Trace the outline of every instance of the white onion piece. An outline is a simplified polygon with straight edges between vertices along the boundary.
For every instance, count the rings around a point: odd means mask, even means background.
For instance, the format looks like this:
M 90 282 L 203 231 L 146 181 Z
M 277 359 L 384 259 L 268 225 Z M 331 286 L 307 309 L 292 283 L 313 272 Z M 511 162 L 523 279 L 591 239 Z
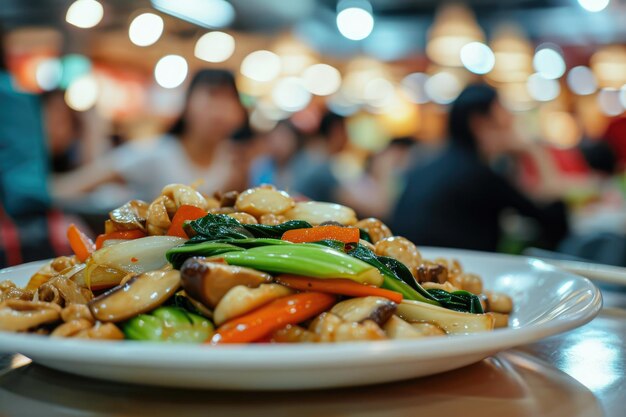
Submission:
M 152 236 L 135 239 L 101 248 L 93 253 L 88 261 L 88 269 L 94 268 L 98 266 L 103 266 L 130 273 L 141 273 L 159 269 L 166 265 L 167 261 L 165 255 L 168 250 L 186 241 L 182 238 L 167 236 Z
M 103 248 L 115 245 L 121 243 L 129 241 L 129 239 L 106 239 L 102 244 L 102 246 Z

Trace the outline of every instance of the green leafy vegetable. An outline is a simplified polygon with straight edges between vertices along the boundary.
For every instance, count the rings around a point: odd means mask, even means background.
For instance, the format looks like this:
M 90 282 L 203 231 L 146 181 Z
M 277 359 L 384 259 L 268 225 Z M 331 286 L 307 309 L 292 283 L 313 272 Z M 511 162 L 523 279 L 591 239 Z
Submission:
M 257 247 L 242 251 L 235 251 L 224 254 L 224 259 L 228 264 L 248 267 L 272 273 L 283 273 L 300 275 L 319 278 L 344 278 L 367 284 L 381 286 L 383 278 L 379 271 L 370 265 L 358 259 L 352 257 L 342 252 L 314 244 L 290 244 L 288 245 L 270 245 Z
M 229 239 L 266 238 L 280 239 L 285 231 L 295 229 L 310 228 L 312 227 L 308 222 L 300 220 L 294 220 L 275 225 L 249 224 L 242 224 L 235 219 L 227 215 L 221 214 L 209 214 L 202 218 L 188 222 L 185 226 L 192 230 L 194 235 L 190 242 L 195 243 L 205 241 L 209 241 Z
M 373 243 L 370 235 L 367 231 L 363 229 L 359 229 L 360 231 L 360 239 L 364 240 L 370 243 Z
M 190 312 L 178 307 L 160 307 L 147 314 L 141 314 L 132 318 L 123 324 L 122 328 L 127 339 L 143 341 L 154 341 L 178 343 L 201 343 L 205 341 L 212 335 L 214 328 L 212 323 L 204 317 Z
M 477 296 L 467 291 L 459 291 L 449 292 L 438 289 L 429 289 L 428 291 L 441 305 L 441 306 L 452 310 L 477 314 L 483 314 L 484 312 Z

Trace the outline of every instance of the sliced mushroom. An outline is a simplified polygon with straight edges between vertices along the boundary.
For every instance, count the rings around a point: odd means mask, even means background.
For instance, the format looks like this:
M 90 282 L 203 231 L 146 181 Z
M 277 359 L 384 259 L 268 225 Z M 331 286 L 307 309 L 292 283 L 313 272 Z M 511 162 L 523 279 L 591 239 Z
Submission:
M 80 319 L 88 321 L 92 323 L 95 321 L 87 305 L 79 304 L 71 304 L 63 309 L 60 314 L 63 321 L 67 322 Z
M 119 322 L 158 307 L 177 291 L 180 285 L 181 280 L 179 271 L 170 270 L 168 271 L 150 271 L 134 277 L 124 284 L 113 288 L 88 303 L 89 308 L 94 318 L 104 322 Z
M 239 195 L 239 192 L 235 191 L 227 191 L 229 192 L 220 193 L 219 196 L 219 207 L 234 207 L 236 202 Z
M 61 308 L 55 304 L 43 302 L 16 300 L 7 300 L 0 303 L 0 330 L 11 331 L 25 331 L 43 324 L 53 323 L 59 320 Z
M 215 324 L 220 325 L 225 322 L 236 317 L 243 315 L 277 298 L 291 294 L 293 292 L 288 288 L 280 284 L 262 284 L 256 288 L 250 288 L 243 285 L 239 285 L 232 288 L 222 297 L 214 311 L 214 320 Z
M 260 188 L 251 188 L 238 195 L 235 205 L 236 210 L 245 212 L 257 217 L 267 213 L 276 214 L 282 214 L 294 207 L 295 201 L 285 192 L 274 189 Z
M 162 195 L 153 201 L 148 208 L 146 226 L 148 234 L 152 236 L 157 235 L 165 235 L 171 224 L 171 220 L 176 210 L 176 206 L 173 200 L 166 196 Z
M 199 258 L 190 258 L 184 262 L 181 268 L 182 285 L 186 293 L 193 298 L 201 302 L 206 306 L 210 308 L 215 308 L 224 295 L 232 288 L 239 285 L 255 288 L 264 283 L 268 283 L 272 281 L 271 275 L 249 268 L 234 266 L 212 262 Z
M 227 215 L 239 221 L 242 224 L 258 224 L 258 222 L 256 218 L 250 214 L 243 212 L 234 212 L 236 213 L 231 213 Z
M 381 240 L 392 236 L 391 230 L 380 220 L 376 218 L 371 217 L 358 221 L 354 226 L 366 231 L 369 235 L 371 239 L 374 244 Z
M 417 267 L 415 276 L 420 283 L 425 282 L 423 283 L 431 282 L 439 284 L 445 284 L 448 280 L 448 271 L 446 267 L 440 264 L 426 262 Z
M 392 236 L 378 241 L 375 245 L 375 251 L 378 256 L 386 256 L 394 258 L 404 264 L 415 277 L 417 273 L 417 269 L 422 262 L 422 257 L 415 244 L 403 237 L 397 236 Z
M 445 267 L 448 271 L 448 279 L 453 278 L 463 273 L 463 269 L 459 261 L 456 259 L 436 258 L 434 263 L 439 264 Z
M 270 213 L 266 214 L 264 214 L 260 216 L 259 221 L 260 224 L 267 225 L 276 225 L 281 224 L 287 221 L 287 218 L 283 215 L 278 215 Z
M 81 331 L 91 328 L 93 326 L 93 322 L 82 318 L 78 318 L 66 322 L 57 327 L 51 332 L 50 336 L 55 337 L 72 337 Z
M 383 329 L 387 335 L 391 339 L 414 339 L 424 337 L 424 335 L 412 327 L 412 325 L 394 314 L 384 325 Z
M 366 320 L 371 320 L 380 325 L 384 324 L 394 313 L 397 307 L 396 303 L 382 297 L 369 296 L 365 297 L 353 298 L 339 302 L 329 311 L 348 322 L 362 322 Z
M 318 225 L 328 221 L 334 221 L 346 226 L 353 225 L 357 222 L 356 215 L 353 209 L 342 205 L 331 203 L 311 201 L 309 202 L 299 202 L 290 210 L 284 213 L 288 220 L 304 220 L 314 225 Z
M 37 299 L 42 301 L 53 302 L 62 306 L 66 306 L 72 304 L 85 304 L 93 298 L 93 294 L 89 289 L 80 286 L 71 280 L 62 275 L 59 275 L 42 285 L 37 292 Z
M 361 323 L 351 322 L 344 321 L 336 315 L 326 312 L 318 316 L 310 325 L 308 330 L 318 335 L 320 342 L 338 342 L 359 341 L 382 340 L 387 338 L 383 330 L 377 324 L 370 320 L 367 320 Z
M 400 317 L 409 322 L 426 322 L 435 324 L 449 333 L 456 334 L 463 334 L 494 330 L 494 317 L 488 313 L 486 314 L 474 314 L 459 312 L 417 301 L 408 300 L 404 300 L 398 306 L 397 313 Z
M 447 281 L 442 284 L 441 284 L 437 282 L 425 282 L 421 283 L 421 286 L 425 289 L 438 289 L 443 290 L 449 292 L 459 291 L 461 289 L 457 287 L 456 287 L 448 281 Z
M 56 258 L 51 261 L 50 265 L 54 271 L 61 273 L 76 265 L 78 261 L 75 257 L 61 256 Z
M 145 227 L 148 214 L 148 203 L 141 200 L 131 200 L 122 206 L 110 212 L 109 215 L 111 221 L 116 230 L 145 230 Z

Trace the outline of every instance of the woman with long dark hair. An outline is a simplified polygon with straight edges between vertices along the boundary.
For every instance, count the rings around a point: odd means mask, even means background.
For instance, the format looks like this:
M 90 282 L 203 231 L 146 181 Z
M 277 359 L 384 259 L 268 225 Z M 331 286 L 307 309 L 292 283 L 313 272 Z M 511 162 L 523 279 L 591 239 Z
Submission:
M 89 191 L 107 182 L 122 181 L 134 197 L 149 200 L 158 195 L 162 187 L 169 183 L 195 184 L 199 191 L 207 194 L 232 188 L 246 173 L 236 172 L 243 168 L 234 162 L 238 152 L 231 140 L 239 130 L 246 126 L 247 118 L 246 111 L 240 101 L 234 77 L 229 71 L 216 69 L 203 69 L 195 75 L 188 88 L 183 112 L 168 133 L 156 138 L 133 141 L 115 150 L 104 158 L 56 180 L 54 188 L 56 198 L 71 196 Z
M 407 174 L 407 186 L 398 203 L 393 218 L 393 230 L 420 245 L 443 246 L 492 251 L 496 250 L 502 235 L 500 224 L 501 216 L 508 208 L 535 220 L 540 233 L 539 239 L 544 246 L 552 247 L 568 232 L 564 205 L 558 202 L 543 206 L 538 205 L 521 192 L 505 177 L 500 175 L 492 169 L 491 163 L 501 156 L 522 151 L 525 145 L 518 138 L 513 127 L 513 115 L 502 106 L 495 90 L 487 85 L 473 85 L 466 88 L 453 103 L 449 114 L 448 129 L 450 137 L 448 146 L 441 154 L 430 162 L 416 167 Z

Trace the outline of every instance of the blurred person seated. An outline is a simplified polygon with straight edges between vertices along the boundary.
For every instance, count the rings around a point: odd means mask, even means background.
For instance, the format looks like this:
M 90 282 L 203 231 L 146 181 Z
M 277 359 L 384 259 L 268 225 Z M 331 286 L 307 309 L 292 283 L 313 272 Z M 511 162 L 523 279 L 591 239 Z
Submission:
M 417 152 L 418 145 L 415 138 L 410 137 L 401 137 L 390 140 L 386 147 L 369 158 L 363 173 L 358 179 L 342 187 L 341 199 L 342 203 L 355 209 L 359 217 L 373 217 L 388 220 L 392 210 L 405 185 L 404 180 L 407 169 L 423 156 L 421 152 Z
M 293 186 L 294 191 L 312 200 L 331 202 L 341 202 L 340 182 L 341 178 L 341 155 L 347 148 L 349 142 L 347 129 L 344 117 L 328 111 L 321 119 L 317 134 L 308 140 L 299 157 L 301 162 L 298 166 L 299 176 L 294 179 Z
M 54 196 L 59 199 L 79 196 L 107 183 L 120 182 L 126 186 L 131 196 L 149 201 L 159 194 L 164 185 L 171 183 L 195 185 L 200 192 L 210 196 L 213 192 L 241 188 L 247 178 L 246 164 L 240 165 L 239 146 L 231 140 L 236 132 L 246 126 L 247 113 L 240 101 L 233 73 L 218 69 L 204 69 L 195 74 L 188 88 L 183 113 L 169 132 L 159 137 L 132 141 L 117 148 L 104 157 L 73 172 L 56 178 L 53 184 Z
M 249 186 L 258 186 L 262 184 L 273 184 L 280 189 L 287 190 L 291 190 L 294 183 L 299 181 L 303 166 L 306 165 L 305 156 L 302 150 L 304 139 L 300 131 L 289 120 L 282 120 L 273 129 L 261 138 L 263 150 L 261 155 L 255 158 L 252 162 L 250 170 Z
M 52 173 L 61 173 L 68 172 L 84 164 L 92 161 L 103 154 L 111 148 L 111 142 L 108 136 L 108 130 L 104 120 L 97 115 L 94 109 L 80 113 L 70 108 L 67 104 L 64 97 L 64 90 L 55 90 L 41 94 L 46 134 L 50 159 L 49 165 Z
M 61 214 L 50 209 L 50 197 L 47 186 L 47 158 L 40 97 L 18 91 L 4 61 L 2 34 L 0 29 L 0 268 L 36 260 L 64 255 L 70 252 L 64 236 L 66 228 L 65 219 Z
M 444 246 L 489 251 L 495 251 L 502 236 L 500 217 L 508 208 L 535 220 L 539 226 L 541 237 L 541 247 L 553 248 L 567 232 L 568 228 L 564 203 L 558 202 L 544 206 L 537 205 L 521 192 L 508 180 L 494 171 L 490 164 L 499 157 L 519 150 L 520 143 L 513 129 L 513 115 L 502 106 L 494 89 L 485 85 L 471 85 L 462 92 L 451 107 L 448 124 L 450 138 L 449 144 L 441 154 L 428 163 L 413 168 L 407 175 L 407 185 L 400 198 L 391 220 L 392 230 L 421 245 Z

